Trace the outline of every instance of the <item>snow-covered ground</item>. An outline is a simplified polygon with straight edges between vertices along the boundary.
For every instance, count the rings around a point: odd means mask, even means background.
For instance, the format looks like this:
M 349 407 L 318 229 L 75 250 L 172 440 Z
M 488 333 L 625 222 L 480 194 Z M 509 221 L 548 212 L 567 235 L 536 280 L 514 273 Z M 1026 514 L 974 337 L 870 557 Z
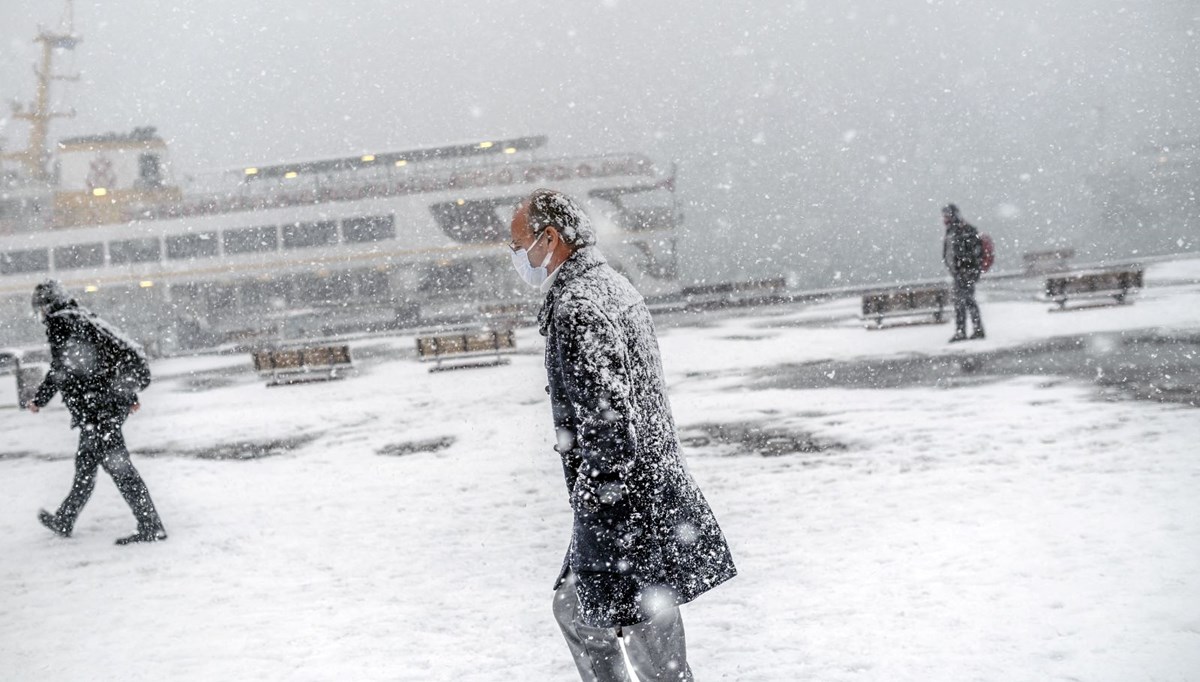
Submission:
M 1050 315 L 1047 306 L 994 291 L 982 302 L 989 340 L 949 346 L 947 325 L 865 331 L 852 317 L 856 300 L 672 320 L 660 326 L 663 357 L 691 468 L 727 532 L 741 576 L 684 608 L 693 666 L 700 680 L 1200 680 L 1200 411 L 1180 405 L 1098 399 L 1094 386 L 1058 377 L 1016 377 L 946 389 L 761 389 L 755 378 L 787 364 L 829 359 L 978 352 L 1054 337 L 1131 329 L 1200 330 L 1200 261 L 1154 265 L 1149 288 L 1134 305 Z M 576 673 L 550 614 L 551 587 L 568 540 L 569 510 L 553 439 L 536 332 L 524 330 L 518 342 L 526 350 L 505 367 L 430 374 L 407 353 L 408 339 L 358 342 L 360 373 L 343 381 L 267 389 L 249 370 L 246 357 L 163 360 L 126 433 L 172 537 L 160 546 L 115 547 L 112 539 L 133 530 L 133 518 L 105 476 L 70 541 L 58 539 L 36 524 L 35 511 L 57 505 L 70 483 L 74 435 L 58 402 L 39 415 L 0 409 L 0 680 L 571 680 Z

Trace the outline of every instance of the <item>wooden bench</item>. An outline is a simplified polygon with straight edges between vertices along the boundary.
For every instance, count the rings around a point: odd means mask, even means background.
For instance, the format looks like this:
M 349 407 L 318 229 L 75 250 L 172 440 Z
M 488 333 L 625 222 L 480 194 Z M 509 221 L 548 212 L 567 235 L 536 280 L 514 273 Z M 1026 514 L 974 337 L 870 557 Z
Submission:
M 422 362 L 435 361 L 436 365 L 430 368 L 430 372 L 503 365 L 508 363 L 510 359 L 501 357 L 502 354 L 516 352 L 515 332 L 510 330 L 477 330 L 458 333 L 421 337 L 416 338 L 418 358 Z
M 1144 270 L 1140 268 L 1075 273 L 1047 278 L 1045 286 L 1045 298 L 1058 304 L 1057 310 L 1066 310 L 1068 300 L 1091 300 L 1112 298 L 1117 306 L 1126 303 L 1129 293 L 1144 286 Z M 1094 305 L 1112 305 L 1105 301 Z
M 347 370 L 353 367 L 353 362 L 348 344 L 299 348 L 258 350 L 252 353 L 255 368 L 263 378 L 268 380 L 267 386 L 273 386 L 314 381 L 332 380 L 344 377 Z
M 862 300 L 862 319 L 874 322 L 874 329 L 883 328 L 884 318 L 923 316 L 932 316 L 932 322 L 940 324 L 946 321 L 945 310 L 951 300 L 951 293 L 948 287 L 942 286 L 930 287 L 904 287 L 896 289 L 875 291 L 864 294 Z
M 761 279 L 685 286 L 679 291 L 687 309 L 696 311 L 708 309 L 756 305 L 773 301 L 781 297 L 787 289 L 787 279 L 783 276 Z
M 1051 250 L 1026 252 L 1022 255 L 1026 274 L 1031 275 L 1062 272 L 1068 269 L 1070 260 L 1076 255 L 1074 249 L 1066 248 Z

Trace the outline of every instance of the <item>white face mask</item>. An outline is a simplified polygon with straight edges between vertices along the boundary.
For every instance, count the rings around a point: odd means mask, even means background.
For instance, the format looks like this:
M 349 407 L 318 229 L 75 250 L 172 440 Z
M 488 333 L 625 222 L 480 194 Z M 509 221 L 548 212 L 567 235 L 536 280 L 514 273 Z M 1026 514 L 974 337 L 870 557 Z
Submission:
M 554 252 L 548 251 L 544 260 L 540 266 L 535 267 L 530 264 L 526 249 L 519 249 L 515 251 L 510 251 L 514 267 L 521 279 L 529 285 L 535 287 L 541 287 L 549 277 L 548 267 Z

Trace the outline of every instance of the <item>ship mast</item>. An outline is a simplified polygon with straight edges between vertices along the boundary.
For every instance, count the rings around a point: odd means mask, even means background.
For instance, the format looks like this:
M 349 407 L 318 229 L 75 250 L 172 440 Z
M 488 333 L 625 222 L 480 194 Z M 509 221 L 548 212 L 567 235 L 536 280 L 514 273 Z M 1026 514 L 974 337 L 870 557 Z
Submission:
M 47 144 L 50 121 L 56 118 L 73 118 L 76 112 L 56 112 L 51 110 L 50 99 L 51 80 L 79 81 L 79 74 L 65 75 L 55 73 L 53 63 L 57 50 L 73 50 L 82 39 L 73 32 L 73 0 L 67 0 L 64 21 L 65 30 L 55 32 L 39 28 L 39 34 L 34 41 L 42 44 L 41 66 L 34 66 L 34 72 L 37 79 L 36 99 L 28 105 L 14 102 L 12 106 L 14 118 L 30 121 L 30 131 L 26 149 L 2 154 L 0 159 L 16 161 L 22 164 L 30 178 L 47 183 L 53 178 L 48 167 L 49 155 Z

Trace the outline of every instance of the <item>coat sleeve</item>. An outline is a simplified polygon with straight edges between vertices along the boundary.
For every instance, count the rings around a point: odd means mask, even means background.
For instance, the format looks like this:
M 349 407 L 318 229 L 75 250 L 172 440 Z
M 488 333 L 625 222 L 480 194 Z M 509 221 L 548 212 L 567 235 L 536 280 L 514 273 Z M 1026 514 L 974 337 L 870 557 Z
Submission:
M 33 400 L 33 404 L 40 408 L 48 404 L 58 391 L 64 374 L 63 350 L 70 333 L 70 325 L 64 320 L 55 316 L 51 316 L 46 319 L 47 334 L 51 353 L 51 362 L 49 370 L 38 389 Z
M 561 303 L 556 314 L 556 325 L 560 330 L 558 351 L 563 370 L 566 397 L 571 403 L 574 415 L 570 453 L 579 459 L 580 475 L 586 475 L 600 483 L 624 479 L 633 464 L 636 449 L 631 430 L 629 370 L 624 349 L 615 326 L 593 303 L 575 300 Z

